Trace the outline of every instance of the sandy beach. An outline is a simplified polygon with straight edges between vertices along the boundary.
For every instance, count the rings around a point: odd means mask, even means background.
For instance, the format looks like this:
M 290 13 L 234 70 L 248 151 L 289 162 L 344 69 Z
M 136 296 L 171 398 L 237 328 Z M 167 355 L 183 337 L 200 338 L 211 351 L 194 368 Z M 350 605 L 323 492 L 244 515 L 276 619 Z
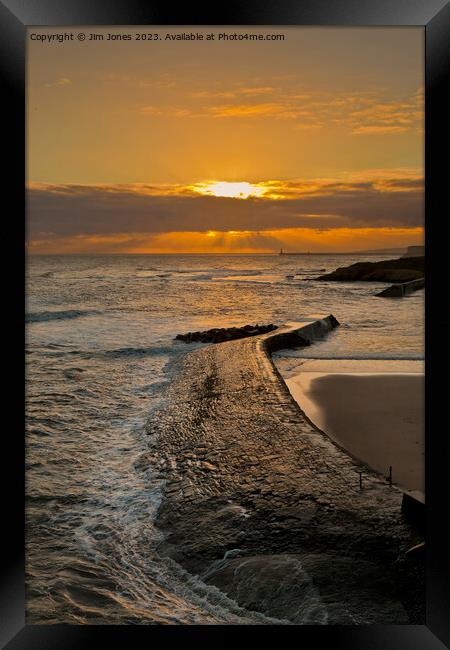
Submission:
M 391 465 L 393 482 L 406 489 L 424 491 L 424 384 L 423 361 L 399 360 L 305 360 L 299 365 L 292 365 L 292 360 L 278 364 L 292 395 L 308 418 L 318 427 L 354 456 L 382 474 L 387 475 Z

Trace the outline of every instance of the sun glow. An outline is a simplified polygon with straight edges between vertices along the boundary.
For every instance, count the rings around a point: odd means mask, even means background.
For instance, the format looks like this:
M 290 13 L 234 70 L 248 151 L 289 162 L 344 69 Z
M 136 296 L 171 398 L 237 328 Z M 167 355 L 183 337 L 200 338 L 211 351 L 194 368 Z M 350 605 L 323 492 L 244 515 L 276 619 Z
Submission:
M 266 191 L 266 188 L 262 186 L 245 182 L 221 182 L 211 181 L 213 182 L 202 183 L 198 183 L 191 187 L 198 193 L 212 196 L 245 199 L 253 197 L 263 196 Z

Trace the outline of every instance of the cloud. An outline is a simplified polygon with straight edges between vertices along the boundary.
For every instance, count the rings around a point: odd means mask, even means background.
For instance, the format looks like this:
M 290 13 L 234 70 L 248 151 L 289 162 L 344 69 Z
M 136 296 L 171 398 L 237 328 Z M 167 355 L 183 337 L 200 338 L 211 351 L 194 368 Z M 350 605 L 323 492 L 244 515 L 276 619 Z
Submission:
M 112 250 L 115 244 L 121 247 L 138 233 L 141 240 L 161 236 L 165 233 L 228 233 L 232 231 L 264 234 L 274 230 L 303 228 L 319 232 L 333 229 L 388 228 L 422 228 L 424 219 L 423 184 L 421 177 L 390 175 L 383 176 L 351 179 L 272 181 L 261 183 L 267 190 L 267 195 L 241 200 L 197 194 L 193 186 L 111 185 L 68 185 L 30 184 L 28 188 L 28 235 L 31 246 L 40 241 L 68 241 L 75 238 L 93 238 L 96 243 Z
M 141 108 L 141 112 L 145 115 L 154 116 L 160 116 L 180 118 L 181 117 L 190 117 L 197 116 L 195 112 L 187 108 L 179 107 L 160 107 L 160 108 L 153 106 L 145 106 Z
M 292 112 L 285 105 L 278 103 L 249 103 L 245 104 L 233 104 L 209 107 L 207 110 L 213 117 L 223 118 L 232 117 L 244 117 L 261 116 L 282 117 L 289 113 L 292 118 Z
M 248 86 L 246 87 L 240 87 L 227 90 L 207 90 L 195 91 L 191 93 L 191 96 L 195 98 L 205 99 L 232 99 L 241 95 L 246 96 L 251 96 L 266 95 L 274 93 L 276 89 L 271 86 Z
M 65 86 L 69 85 L 73 82 L 68 78 L 66 77 L 62 77 L 53 82 L 45 84 L 46 87 L 50 87 Z
M 363 91 L 359 93 L 329 93 L 322 91 L 300 93 L 296 90 L 287 91 L 273 86 L 257 86 L 245 85 L 238 88 L 204 90 L 191 92 L 190 96 L 198 100 L 204 100 L 200 106 L 185 105 L 145 106 L 140 109 L 142 113 L 153 116 L 184 117 L 192 118 L 265 120 L 269 119 L 288 120 L 294 124 L 296 129 L 312 130 L 325 127 L 345 129 L 354 135 L 369 134 L 395 134 L 419 130 L 423 127 L 424 103 L 423 92 L 421 88 L 409 96 L 393 100 L 386 97 L 382 91 Z M 264 101 L 266 95 L 273 97 L 276 101 Z
M 294 128 L 297 130 L 312 130 L 319 129 L 323 128 L 324 124 L 316 123 L 297 123 Z
M 353 134 L 358 135 L 363 135 L 372 134 L 379 135 L 397 133 L 403 133 L 409 130 L 407 127 L 400 126 L 376 125 L 370 126 L 362 126 L 358 127 L 352 131 Z
M 246 87 L 240 88 L 239 92 L 242 94 L 247 95 L 257 95 L 272 94 L 275 90 L 273 87 L 269 86 L 262 86 L 260 87 Z
M 151 233 L 117 233 L 108 236 L 84 235 L 34 240 L 29 243 L 28 250 L 33 253 L 172 253 L 234 253 L 269 253 L 278 252 L 281 247 L 287 251 L 354 251 L 371 248 L 401 247 L 423 244 L 423 228 L 347 228 L 343 227 L 334 229 L 322 229 L 318 230 L 305 228 L 283 229 L 268 231 L 237 231 L 221 232 L 215 231 Z
M 202 99 L 208 99 L 212 98 L 215 99 L 231 99 L 236 96 L 236 92 L 234 91 L 207 90 L 202 90 L 200 91 L 195 91 L 191 93 L 191 97 Z

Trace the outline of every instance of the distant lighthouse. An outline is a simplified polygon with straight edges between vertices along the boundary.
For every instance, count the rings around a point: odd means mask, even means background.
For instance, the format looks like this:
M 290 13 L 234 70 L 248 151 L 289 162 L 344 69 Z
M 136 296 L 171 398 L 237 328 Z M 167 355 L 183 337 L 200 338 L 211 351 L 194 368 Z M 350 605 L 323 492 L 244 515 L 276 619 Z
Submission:
M 283 255 L 284 254 L 283 251 L 282 247 L 280 250 L 280 253 L 278 254 Z

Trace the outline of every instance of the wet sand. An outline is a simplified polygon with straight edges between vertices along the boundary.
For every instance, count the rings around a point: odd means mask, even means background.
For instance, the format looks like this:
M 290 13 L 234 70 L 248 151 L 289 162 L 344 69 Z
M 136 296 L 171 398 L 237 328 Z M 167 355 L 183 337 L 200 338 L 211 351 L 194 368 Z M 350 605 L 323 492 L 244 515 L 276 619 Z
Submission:
M 285 370 L 285 380 L 292 395 L 306 415 L 312 422 L 355 457 L 387 477 L 391 465 L 393 481 L 403 488 L 424 492 L 424 383 L 423 364 L 419 361 L 369 361 L 307 360 L 299 367 Z

